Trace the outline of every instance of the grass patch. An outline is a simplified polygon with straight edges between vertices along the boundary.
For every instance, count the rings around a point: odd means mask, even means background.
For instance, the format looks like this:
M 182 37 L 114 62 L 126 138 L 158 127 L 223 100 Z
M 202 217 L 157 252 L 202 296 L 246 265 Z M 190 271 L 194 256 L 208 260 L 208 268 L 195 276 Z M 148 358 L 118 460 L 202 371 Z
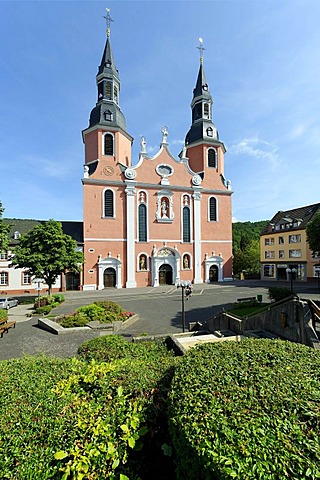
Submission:
M 248 304 L 235 304 L 232 309 L 227 311 L 227 313 L 234 314 L 242 318 L 245 317 L 254 315 L 260 313 L 264 311 L 268 308 L 270 307 L 270 303 L 261 303 L 257 304 L 257 303 L 253 304 L 249 301 Z

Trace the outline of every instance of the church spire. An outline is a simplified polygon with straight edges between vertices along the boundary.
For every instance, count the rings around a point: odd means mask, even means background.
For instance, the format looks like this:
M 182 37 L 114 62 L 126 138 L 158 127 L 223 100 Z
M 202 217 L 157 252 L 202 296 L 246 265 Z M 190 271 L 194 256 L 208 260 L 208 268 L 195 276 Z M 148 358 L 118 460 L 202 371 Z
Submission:
M 110 40 L 111 30 L 110 26 L 112 21 L 110 14 L 110 10 L 106 9 L 107 13 L 104 17 L 107 25 L 106 32 L 107 37 L 101 61 L 96 78 L 98 96 L 96 105 L 92 111 L 90 117 L 89 128 L 98 125 L 120 128 L 126 132 L 126 125 L 125 118 L 120 109 L 119 103 L 120 85 L 120 80 L 118 71 L 115 64 Z
M 203 64 L 203 53 L 205 49 L 203 46 L 203 42 L 202 38 L 198 38 L 200 43 L 198 47 L 200 54 L 200 63 L 199 70 L 195 87 L 193 91 L 193 98 L 191 103 L 192 115 L 192 125 L 186 137 L 186 143 L 188 144 L 205 140 L 218 140 L 218 132 L 212 120 L 212 110 L 213 100 L 209 90 Z

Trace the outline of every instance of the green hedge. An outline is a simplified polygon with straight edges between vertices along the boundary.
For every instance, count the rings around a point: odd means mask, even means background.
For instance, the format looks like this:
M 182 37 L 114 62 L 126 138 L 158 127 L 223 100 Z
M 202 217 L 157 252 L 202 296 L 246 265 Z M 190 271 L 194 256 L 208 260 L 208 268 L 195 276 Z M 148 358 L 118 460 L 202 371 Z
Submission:
M 269 291 L 269 299 L 276 302 L 287 298 L 292 296 L 292 293 L 290 289 L 285 287 L 270 287 L 268 291 Z
M 235 479 L 259 479 L 263 480 L 286 479 L 320 479 L 320 353 L 302 345 L 280 341 L 249 339 L 241 342 L 223 342 L 216 344 L 206 344 L 193 349 L 183 358 L 176 370 L 170 395 L 170 429 L 177 458 L 177 479 L 189 480 L 212 479 L 220 480 Z
M 67 315 L 63 315 L 55 320 L 65 328 L 76 327 L 81 327 L 92 321 L 98 321 L 101 323 L 111 323 L 115 321 L 123 321 L 133 314 L 124 310 L 117 303 L 110 301 L 100 301 L 78 308 L 73 314 Z
M 13 480 L 86 479 L 98 480 L 107 478 L 112 480 L 165 479 L 170 479 L 169 471 L 173 471 L 171 458 L 165 455 L 162 447 L 168 443 L 168 435 L 165 411 L 175 359 L 162 344 L 126 344 L 130 345 L 127 354 L 109 363 L 95 361 L 92 353 L 90 361 L 72 359 L 61 360 L 25 358 L 13 361 L 0 362 L 0 459 L 0 478 Z M 115 345 L 116 340 L 110 336 L 110 342 Z M 130 347 L 135 354 L 130 355 Z
M 8 313 L 7 310 L 3 309 L 0 309 L 0 320 L 2 320 L 8 317 Z

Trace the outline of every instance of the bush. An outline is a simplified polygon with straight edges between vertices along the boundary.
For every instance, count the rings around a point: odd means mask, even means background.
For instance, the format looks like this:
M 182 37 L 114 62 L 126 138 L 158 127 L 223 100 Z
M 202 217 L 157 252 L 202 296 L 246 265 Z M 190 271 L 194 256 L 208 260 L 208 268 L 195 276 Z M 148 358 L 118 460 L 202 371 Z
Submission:
M 166 402 L 172 376 L 175 359 L 166 349 L 163 343 L 130 344 L 126 343 L 135 353 L 109 363 L 87 362 L 75 359 L 59 360 L 25 358 L 12 361 L 0 362 L 0 395 L 2 399 L 0 407 L 0 478 L 22 480 L 26 479 L 43 480 L 66 478 L 71 479 L 99 479 L 134 480 L 151 478 L 155 480 L 170 479 L 170 473 L 173 469 L 170 458 L 165 456 L 163 446 L 168 444 L 166 414 Z M 120 337 L 113 337 L 109 343 L 115 344 Z
M 0 309 L 0 320 L 2 320 L 8 317 L 8 313 L 7 310 L 3 309 Z
M 62 327 L 67 328 L 77 327 L 81 327 L 85 326 L 88 322 L 88 318 L 84 315 L 78 314 L 74 313 L 76 314 L 64 315 L 55 319 Z
M 45 306 L 39 307 L 35 309 L 35 313 L 39 315 L 47 315 L 51 312 L 52 308 L 52 306 L 51 305 L 47 305 Z
M 208 479 L 227 480 L 232 478 L 254 480 L 258 479 L 269 480 L 289 478 L 300 479 L 320 479 L 320 470 L 318 460 L 320 456 L 320 424 L 319 420 L 320 378 L 320 356 L 318 352 L 303 345 L 280 341 L 249 339 L 241 342 L 223 342 L 216 344 L 205 344 L 193 349 L 184 356 L 176 369 L 170 394 L 169 423 L 173 444 L 178 458 L 177 467 L 177 479 L 189 480 Z
M 63 294 L 59 293 L 60 294 L 56 294 L 52 295 L 52 297 L 54 300 L 54 302 L 58 302 L 59 304 L 65 301 L 65 298 Z
M 119 305 L 114 302 L 108 301 L 103 301 L 99 302 L 95 302 L 92 304 L 81 307 L 76 310 L 72 315 L 68 315 L 60 317 L 55 320 L 65 328 L 80 326 L 78 327 L 83 326 L 92 321 L 98 321 L 101 323 L 111 323 L 115 321 L 124 321 L 132 315 L 132 312 L 128 312 L 122 309 Z
M 285 299 L 292 296 L 292 293 L 290 289 L 285 287 L 270 287 L 269 290 L 269 297 L 271 301 L 273 301 L 277 302 L 281 300 Z
M 109 312 L 113 312 L 118 315 L 119 317 L 123 309 L 117 303 L 110 301 L 96 301 L 98 302 L 94 302 L 94 304 L 99 306 L 103 308 L 104 310 Z

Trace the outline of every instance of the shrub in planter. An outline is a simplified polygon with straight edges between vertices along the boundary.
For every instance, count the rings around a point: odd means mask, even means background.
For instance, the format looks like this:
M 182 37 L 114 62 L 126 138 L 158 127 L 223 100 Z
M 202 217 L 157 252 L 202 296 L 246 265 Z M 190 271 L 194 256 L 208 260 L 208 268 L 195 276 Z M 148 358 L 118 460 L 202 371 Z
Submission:
M 74 313 L 76 314 L 65 315 L 55 320 L 63 327 L 66 328 L 78 327 L 82 327 L 85 326 L 88 322 L 89 321 L 87 316 L 80 314 Z
M 276 302 L 292 296 L 292 293 L 290 289 L 285 287 L 270 287 L 269 290 L 269 297 L 271 301 L 275 301 Z
M 2 320 L 8 317 L 8 313 L 7 310 L 3 309 L 0 309 L 0 320 Z
M 52 306 L 50 305 L 44 305 L 46 306 L 39 307 L 35 309 L 35 313 L 39 315 L 47 315 L 51 312 L 52 308 Z
M 178 459 L 177 466 L 177 479 L 189 480 L 208 479 L 226 480 L 230 479 L 269 480 L 289 478 L 303 480 L 320 478 L 320 424 L 319 419 L 320 377 L 314 373 L 320 371 L 320 353 L 303 345 L 277 340 L 248 339 L 240 342 L 223 342 L 216 344 L 204 344 L 188 352 L 177 367 L 171 387 L 169 417 L 172 439 Z
M 121 306 L 114 302 L 110 301 L 96 301 L 98 302 L 94 302 L 94 304 L 100 306 L 106 311 L 113 312 L 117 314 L 118 316 L 121 314 L 122 310 Z
M 104 322 L 106 317 L 106 313 L 104 309 L 99 305 L 95 304 L 89 304 L 91 305 L 84 306 L 77 309 L 76 312 L 77 314 L 82 315 L 87 317 L 87 323 L 91 321 L 97 321 Z

